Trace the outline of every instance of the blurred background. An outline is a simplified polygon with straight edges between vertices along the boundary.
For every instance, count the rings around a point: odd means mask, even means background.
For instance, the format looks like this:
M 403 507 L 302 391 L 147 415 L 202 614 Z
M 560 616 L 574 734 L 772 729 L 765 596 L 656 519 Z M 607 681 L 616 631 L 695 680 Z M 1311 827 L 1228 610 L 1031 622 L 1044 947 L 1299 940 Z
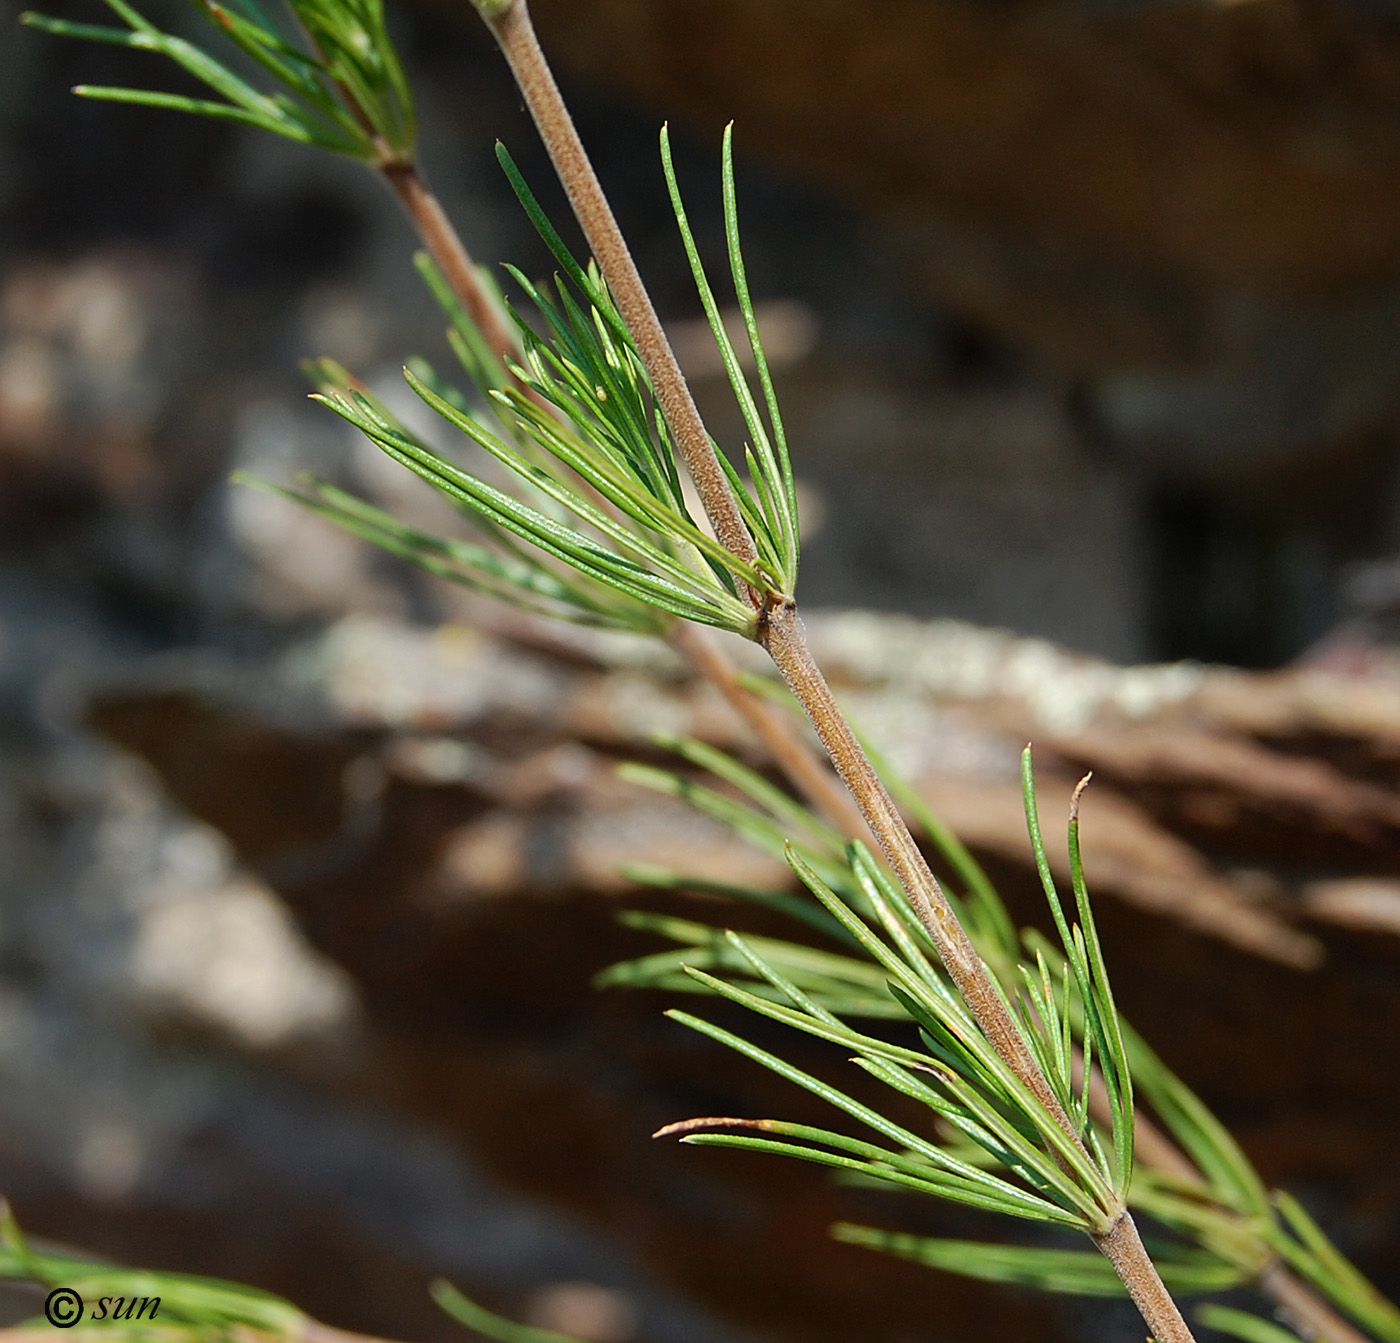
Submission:
M 625 859 L 768 882 L 783 875 L 688 814 L 620 785 L 611 768 L 662 726 L 744 749 L 723 708 L 656 650 L 540 632 L 424 580 L 278 501 L 226 485 L 235 465 L 283 479 L 305 466 L 431 524 L 436 502 L 306 398 L 298 360 L 330 354 L 405 411 L 397 371 L 408 354 L 450 359 L 395 201 L 360 167 L 233 127 L 71 98 L 73 83 L 183 87 L 158 60 L 20 30 L 13 0 L 0 0 L 0 1185 L 31 1232 L 132 1261 L 235 1277 L 282 1292 L 330 1323 L 409 1340 L 459 1337 L 424 1294 L 439 1273 L 504 1311 L 604 1342 L 1138 1338 L 1131 1310 L 982 1288 L 826 1241 L 836 1217 L 945 1234 L 996 1234 L 996 1226 L 750 1158 L 657 1147 L 646 1134 L 688 1113 L 804 1113 L 802 1101 L 660 1018 L 661 999 L 592 991 L 593 973 L 654 944 L 615 925 Z M 1234 1128 L 1269 1180 L 1287 1183 L 1385 1289 L 1400 1291 L 1400 1068 L 1400 671 L 1391 649 L 1400 574 L 1400 12 L 1380 0 L 871 0 L 534 0 L 538 26 L 713 430 L 738 436 L 663 190 L 655 133 L 668 118 L 701 249 L 722 256 L 718 136 L 735 119 L 741 220 L 804 494 L 804 601 L 819 651 L 872 732 L 960 826 L 1026 921 L 1037 917 L 1014 814 L 1015 750 L 1035 734 L 1050 788 L 1096 768 L 1104 935 L 1129 1016 Z M 423 119 L 422 164 L 477 259 L 547 270 L 492 156 L 501 138 L 558 217 L 564 210 L 505 68 L 467 6 L 413 0 L 392 14 Z M 54 0 L 59 17 L 102 23 L 97 0 Z M 152 18 L 196 37 L 195 14 L 164 5 Z

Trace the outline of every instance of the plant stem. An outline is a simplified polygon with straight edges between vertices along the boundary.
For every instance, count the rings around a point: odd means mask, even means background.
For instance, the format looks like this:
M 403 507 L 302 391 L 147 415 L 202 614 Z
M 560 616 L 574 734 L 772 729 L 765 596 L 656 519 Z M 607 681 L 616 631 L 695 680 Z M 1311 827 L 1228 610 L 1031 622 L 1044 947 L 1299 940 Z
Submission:
M 677 621 L 667 639 L 714 686 L 767 749 L 776 764 L 805 798 L 848 838 L 865 834 L 864 820 L 838 782 L 780 712 L 741 684 L 734 664 L 699 627 Z M 380 169 L 406 210 L 422 242 L 457 297 L 482 332 L 484 340 L 503 364 L 521 356 L 516 336 L 503 321 L 482 284 L 469 253 L 432 190 L 412 163 L 387 163 Z
M 478 0 L 478 7 L 502 47 L 609 288 L 637 344 L 663 412 L 681 450 L 701 500 L 722 542 L 736 555 L 753 558 L 755 551 L 683 376 L 535 36 L 524 0 Z M 807 647 L 793 605 L 768 603 L 763 607 L 757 637 L 812 722 L 830 758 L 936 944 L 950 974 L 996 1050 L 1069 1135 L 1074 1128 L 1037 1065 L 1020 1030 L 935 879 L 897 809 L 847 723 Z M 725 529 L 742 534 L 742 541 L 731 540 Z
M 1107 1232 L 1094 1235 L 1094 1242 L 1112 1264 L 1140 1313 L 1151 1329 L 1156 1343 L 1193 1343 L 1192 1334 L 1163 1283 L 1144 1247 L 1134 1220 L 1126 1209 Z
M 1372 1343 L 1369 1337 L 1363 1334 L 1342 1317 L 1308 1284 L 1299 1279 L 1281 1260 L 1274 1259 L 1257 1278 L 1258 1288 L 1276 1303 L 1280 1311 L 1305 1338 L 1322 1343 Z
M 1040 1069 L 985 964 L 977 954 L 899 812 L 837 704 L 806 643 L 793 603 L 767 605 L 760 620 L 759 641 L 768 651 L 788 687 L 802 705 L 905 890 L 911 904 L 935 942 L 946 969 L 993 1047 L 1042 1105 L 1078 1144 L 1079 1137 Z M 1092 1237 L 1112 1265 L 1159 1343 L 1192 1343 L 1192 1334 L 1146 1251 L 1130 1214 L 1124 1209 L 1107 1230 Z
M 506 56 L 611 293 L 635 340 L 668 424 L 676 439 L 703 505 L 723 545 L 751 562 L 756 553 L 683 375 L 536 38 L 524 0 L 479 0 L 478 6 Z M 810 719 L 856 804 L 935 941 L 949 971 L 995 1048 L 1070 1135 L 1074 1128 L 1034 1060 L 1025 1039 L 972 946 L 897 809 L 849 727 L 808 649 L 791 604 L 764 606 L 757 636 Z
M 636 343 L 664 415 L 719 540 L 739 558 L 753 564 L 757 555 L 684 377 L 534 33 L 525 0 L 475 0 L 479 11 L 501 46 L 613 298 Z M 756 636 L 812 722 L 831 759 L 939 951 L 947 971 L 998 1054 L 1075 1143 L 1081 1140 L 1056 1098 L 989 971 L 978 956 L 895 805 L 845 719 L 808 648 L 792 601 L 761 597 L 750 591 L 760 617 Z M 1124 1210 L 1095 1241 L 1112 1263 L 1160 1343 L 1192 1343 L 1192 1335 L 1145 1250 L 1130 1216 Z
M 764 744 L 779 767 L 807 800 L 848 838 L 870 834 L 864 818 L 839 780 L 789 725 L 776 708 L 741 684 L 734 663 L 721 651 L 707 633 L 695 625 L 683 622 L 677 624 L 669 639 L 720 692 Z
M 769 609 L 760 625 L 759 640 L 773 660 L 788 687 L 801 704 L 934 943 L 952 979 L 996 1051 L 1070 1136 L 1077 1138 L 1074 1127 L 1047 1082 L 987 968 L 977 954 L 889 794 L 840 709 L 804 638 L 795 607 L 787 605 Z
M 492 350 L 500 357 L 518 357 L 518 342 L 477 276 L 475 265 L 439 201 L 412 162 L 389 161 L 380 166 L 380 171 L 405 208 L 424 246 Z

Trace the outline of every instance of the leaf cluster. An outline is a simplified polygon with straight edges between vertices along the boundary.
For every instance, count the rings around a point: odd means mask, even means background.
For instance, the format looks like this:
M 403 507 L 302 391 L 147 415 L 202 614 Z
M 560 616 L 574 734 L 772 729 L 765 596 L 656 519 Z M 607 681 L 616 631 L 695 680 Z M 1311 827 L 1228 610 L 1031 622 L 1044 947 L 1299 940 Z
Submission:
M 750 636 L 757 621 L 752 593 L 790 594 L 798 561 L 796 495 L 778 409 L 739 253 L 730 142 L 725 138 L 724 183 L 731 266 L 768 413 L 766 426 L 738 363 L 676 200 L 703 297 L 756 446 L 747 451 L 752 484 L 725 463 L 759 555 L 752 564 L 730 552 L 692 512 L 681 483 L 678 454 L 637 348 L 594 264 L 581 265 L 554 229 L 504 147 L 497 154 L 518 198 L 559 265 L 552 284 L 536 283 L 511 266 L 508 272 L 528 304 L 528 316 L 505 304 L 519 341 L 519 359 L 502 362 L 426 255 L 416 258 L 420 272 L 448 317 L 448 340 L 468 381 L 465 390 L 444 379 L 423 359 L 404 370 L 409 387 L 461 437 L 462 447 L 504 471 L 504 487 L 491 483 L 459 453 L 451 458 L 411 432 L 346 371 L 324 360 L 310 367 L 316 398 L 433 486 L 478 524 L 482 543 L 426 535 L 324 481 L 310 480 L 290 495 L 338 524 L 423 568 L 537 613 L 591 625 L 662 634 L 677 617 Z
M 31 1282 L 47 1288 L 63 1287 L 76 1292 L 87 1306 L 103 1298 L 157 1298 L 156 1313 L 142 1320 L 122 1323 L 120 1337 L 142 1343 L 227 1343 L 231 1338 L 298 1341 L 317 1336 L 333 1337 L 339 1331 L 323 1328 L 291 1303 L 268 1292 L 220 1279 L 107 1264 L 72 1254 L 41 1251 L 29 1244 L 7 1203 L 0 1198 L 0 1280 Z M 430 1294 L 443 1311 L 477 1334 L 506 1343 L 583 1343 L 572 1336 L 517 1323 L 484 1309 L 441 1278 L 431 1283 Z M 86 1328 L 79 1322 L 70 1338 L 99 1338 L 110 1334 L 110 1323 Z M 50 1328 L 49 1322 L 42 1316 L 18 1326 L 21 1330 Z
M 219 96 L 217 100 L 146 89 L 81 85 L 73 90 L 82 97 L 170 109 L 245 124 L 379 166 L 412 160 L 416 136 L 416 118 L 410 90 L 386 28 L 382 0 L 288 0 L 288 22 L 275 22 L 257 0 L 196 0 L 197 7 L 226 40 L 271 88 L 260 87 L 201 46 L 157 27 L 125 0 L 103 0 L 126 26 L 122 28 L 74 22 L 31 12 L 21 16 L 24 23 L 56 35 L 150 51 L 167 58 Z
M 666 937 L 675 948 L 613 966 L 598 983 L 716 995 L 846 1049 L 855 1066 L 930 1110 L 930 1133 L 895 1124 L 881 1110 L 688 1011 L 670 1015 L 828 1101 L 883 1141 L 773 1120 L 692 1120 L 668 1127 L 684 1141 L 777 1153 L 832 1167 L 848 1178 L 921 1192 L 1052 1226 L 1094 1229 L 1122 1199 L 1160 1231 L 1149 1247 L 1169 1289 L 1187 1296 L 1236 1288 L 1258 1279 L 1272 1264 L 1285 1264 L 1378 1340 L 1400 1343 L 1400 1314 L 1344 1259 L 1293 1197 L 1269 1190 L 1223 1125 L 1123 1020 L 1114 1003 L 1083 874 L 1075 793 L 1068 836 L 1075 919 L 1071 922 L 1049 873 L 1028 752 L 1022 769 L 1029 835 L 1060 946 L 1030 928 L 1017 937 L 1003 904 L 977 863 L 907 786 L 892 776 L 892 788 L 963 892 L 949 895 L 984 960 L 994 968 L 1038 1060 L 1090 1155 L 1074 1159 L 1038 1105 L 1004 1075 L 931 954 L 931 945 L 894 881 L 860 845 L 843 846 L 835 832 L 762 777 L 713 747 L 688 740 L 662 741 L 711 778 L 629 764 L 625 777 L 683 800 L 769 853 L 786 853 L 808 895 L 722 885 L 648 867 L 629 870 L 642 885 L 723 895 L 790 917 L 803 926 L 802 941 L 740 934 L 718 925 L 636 911 L 621 916 L 628 925 Z M 1122 1295 L 1122 1284 L 1097 1250 L 921 1237 L 877 1228 L 837 1224 L 836 1238 L 967 1276 L 1079 1295 Z M 1177 1174 L 1133 1164 L 1135 1106 L 1146 1103 L 1184 1157 Z M 1254 1343 L 1297 1339 L 1289 1329 L 1236 1307 L 1211 1306 L 1202 1323 Z M 916 1028 L 919 1048 L 889 1032 Z
M 929 1109 L 931 1125 L 952 1138 L 935 1142 L 733 1033 L 686 1012 L 671 1015 L 828 1101 L 884 1140 L 884 1144 L 771 1119 L 744 1125 L 763 1134 L 709 1131 L 735 1127 L 734 1121 L 687 1121 L 686 1142 L 778 1152 L 1011 1216 L 1095 1232 L 1110 1226 L 1122 1210 L 1131 1166 L 1131 1090 L 1091 917 L 1073 928 L 1059 915 L 1066 952 L 1056 967 L 1042 954 L 1012 1004 L 1079 1139 L 1075 1141 L 1002 1060 L 941 968 L 931 939 L 892 874 L 858 842 L 847 846 L 759 776 L 699 742 L 677 743 L 686 759 L 706 766 L 746 797 L 744 802 L 664 772 L 626 766 L 627 776 L 678 795 L 771 850 L 781 849 L 844 950 L 838 953 L 660 919 L 650 926 L 691 948 L 612 970 L 604 981 L 676 985 L 679 979 L 848 1050 L 858 1069 Z M 1074 1078 L 1075 1044 L 1092 1049 L 1096 1038 L 1122 1080 L 1112 1133 L 1101 1134 L 1089 1116 L 1089 1074 Z M 912 1040 L 893 1039 L 851 1026 L 849 1017 L 881 1019 L 914 1028 Z
M 406 376 L 424 403 L 514 475 L 509 488 L 500 489 L 435 451 L 402 426 L 354 380 L 322 363 L 315 371 L 319 399 L 479 521 L 484 545 L 426 535 L 322 481 L 286 493 L 352 532 L 432 572 L 544 615 L 659 634 L 677 617 L 752 636 L 763 597 L 792 597 L 800 558 L 796 489 L 774 386 L 751 299 L 739 239 L 731 129 L 723 136 L 722 179 L 727 258 L 759 388 L 752 389 L 723 321 L 684 209 L 664 128 L 660 144 L 666 181 L 695 282 L 747 430 L 741 470 L 717 453 L 756 551 L 752 562 L 730 553 L 686 504 L 674 439 L 660 411 L 637 346 L 594 264 L 582 265 L 567 248 L 503 148 L 499 159 L 521 203 L 560 267 L 552 283 L 537 283 L 508 267 L 530 310 L 509 313 L 519 344 L 516 358 L 491 346 L 431 261 L 419 257 L 418 267 L 449 318 L 449 339 L 475 394 L 470 398 L 415 360 Z M 79 87 L 83 96 L 170 108 L 253 125 L 384 168 L 412 162 L 416 126 L 411 95 L 385 26 L 382 0 L 287 0 L 298 36 L 287 35 L 254 0 L 196 0 L 206 18 L 276 87 L 264 92 L 197 44 L 160 30 L 124 0 L 104 0 L 127 27 L 100 27 L 30 13 L 23 21 L 56 34 L 160 52 L 220 95 L 222 102 L 139 89 Z M 493 282 L 480 275 L 483 290 L 500 301 Z

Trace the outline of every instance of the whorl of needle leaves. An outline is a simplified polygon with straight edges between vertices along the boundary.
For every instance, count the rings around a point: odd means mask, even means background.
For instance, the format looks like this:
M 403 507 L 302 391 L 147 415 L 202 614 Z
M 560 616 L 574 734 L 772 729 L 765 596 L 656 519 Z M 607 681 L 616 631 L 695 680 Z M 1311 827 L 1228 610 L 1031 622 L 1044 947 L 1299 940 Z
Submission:
M 288 138 L 375 164 L 411 161 L 416 137 L 416 117 L 407 81 L 386 29 L 381 0 L 288 0 L 295 21 L 284 31 L 255 0 L 196 0 L 200 8 L 235 48 L 276 86 L 264 92 L 197 44 L 161 30 L 124 0 L 103 1 L 128 26 L 119 28 L 67 21 L 32 12 L 20 16 L 23 23 L 59 35 L 163 54 L 220 96 L 222 102 L 145 89 L 80 85 L 73 92 L 87 98 L 146 105 L 256 126 Z
M 926 932 L 883 865 L 745 765 L 693 739 L 657 739 L 722 785 L 719 789 L 690 775 L 634 764 L 622 768 L 633 781 L 677 797 L 769 853 L 786 856 L 811 896 L 713 883 L 654 868 L 631 868 L 627 874 L 644 885 L 718 894 L 786 916 L 803 926 L 803 941 L 748 934 L 656 913 L 626 912 L 623 922 L 678 945 L 613 967 L 598 977 L 602 985 L 714 994 L 842 1048 L 861 1071 L 928 1108 L 933 1137 L 898 1124 L 871 1104 L 727 1030 L 684 1011 L 671 1016 L 820 1097 L 883 1141 L 778 1120 L 720 1118 L 683 1121 L 660 1131 L 686 1141 L 778 1153 L 834 1168 L 846 1179 L 920 1192 L 1054 1226 L 1090 1229 L 1122 1199 L 1153 1228 L 1152 1256 L 1170 1290 L 1187 1296 L 1240 1287 L 1282 1262 L 1377 1339 L 1400 1343 L 1400 1313 L 1344 1259 L 1294 1198 L 1268 1189 L 1226 1129 L 1118 1014 L 1108 986 L 1079 853 L 1077 814 L 1072 814 L 1069 843 L 1077 922 L 1070 923 L 1048 871 L 1027 750 L 1022 767 L 1028 827 L 1060 947 L 1032 928 L 1018 933 L 995 889 L 970 854 L 886 764 L 880 771 L 947 870 L 945 890 L 1016 1013 L 1052 1086 L 1085 1142 L 1090 1161 L 1070 1161 L 1055 1125 L 998 1063 L 938 965 Z M 1091 1249 L 932 1238 L 838 1223 L 837 1238 L 964 1275 L 1077 1295 L 1122 1295 L 1122 1285 L 1103 1256 Z M 1198 1312 L 1202 1324 L 1252 1343 L 1296 1343 L 1299 1335 L 1250 1311 L 1211 1304 Z M 1181 1154 L 1174 1171 L 1132 1161 L 1134 1092 L 1151 1110 Z M 913 1028 L 921 1048 L 899 1038 Z
M 669 968 L 714 992 L 799 1030 L 853 1050 L 857 1067 L 924 1106 L 956 1137 L 953 1143 L 934 1142 L 728 1031 L 683 1012 L 673 1016 L 827 1100 L 894 1145 L 887 1147 L 806 1126 L 761 1120 L 764 1137 L 698 1130 L 737 1127 L 735 1120 L 687 1121 L 684 1141 L 779 1152 L 1011 1216 L 1099 1233 L 1113 1224 L 1125 1205 L 1132 1165 L 1132 1102 L 1128 1066 L 1075 846 L 1071 849 L 1079 923 L 1070 927 L 1052 882 L 1046 888 L 1064 949 L 1061 956 L 1041 947 L 1006 995 L 1080 1141 L 1076 1142 L 1000 1058 L 940 965 L 933 942 L 893 876 L 860 843 L 845 845 L 812 818 L 784 815 L 797 809 L 745 768 L 696 743 L 680 743 L 679 750 L 777 813 L 773 832 L 753 809 L 655 770 L 628 767 L 633 780 L 676 793 L 771 848 L 784 830 L 782 851 L 826 918 L 822 921 L 860 960 L 769 943 L 764 948 L 728 931 L 726 968 L 742 967 L 748 984 L 714 974 L 691 957 Z M 853 1029 L 838 1012 L 914 1024 L 921 1049 Z M 1091 1065 L 1101 1060 L 1113 1116 L 1110 1134 L 1101 1134 L 1090 1118 Z M 999 910 L 983 910 L 973 926 L 1008 927 Z M 1035 815 L 1028 755 L 1026 781 L 1028 816 Z M 1036 820 L 1032 833 L 1038 855 L 1044 856 Z
M 324 361 L 312 368 L 318 398 L 480 521 L 485 544 L 428 536 L 324 482 L 310 481 L 292 495 L 342 526 L 436 573 L 510 600 L 532 611 L 590 624 L 659 633 L 678 617 L 752 636 L 764 599 L 790 600 L 796 584 L 799 552 L 796 488 L 774 387 L 752 304 L 740 245 L 730 130 L 723 137 L 722 187 L 729 268 L 759 384 L 755 397 L 723 320 L 686 217 L 664 128 L 661 137 L 663 170 L 695 282 L 748 433 L 740 469 L 718 456 L 757 554 L 747 561 L 731 553 L 692 513 L 683 494 L 676 447 L 637 349 L 594 263 L 582 266 L 565 245 L 502 147 L 499 159 L 523 207 L 561 268 L 552 285 L 537 284 L 510 267 L 542 330 L 513 312 L 519 356 L 505 367 L 432 263 L 420 256 L 418 266 L 450 320 L 449 338 L 475 390 L 470 400 L 418 360 L 407 370 L 408 383 L 433 410 L 513 474 L 509 489 L 497 488 L 413 435 L 344 371 Z M 381 0 L 289 0 L 302 41 L 282 33 L 255 0 L 198 0 L 212 23 L 279 88 L 262 92 L 203 48 L 157 28 L 123 0 L 103 0 L 128 26 L 113 29 L 26 13 L 24 22 L 52 33 L 160 52 L 222 96 L 222 102 L 138 89 L 78 87 L 83 96 L 164 107 L 256 126 L 380 166 L 412 161 L 416 125 L 411 96 L 385 26 Z M 493 282 L 482 274 L 482 290 L 500 299 Z
M 663 132 L 663 163 L 698 287 L 750 435 L 747 480 L 721 457 L 759 555 L 751 564 L 730 552 L 692 515 L 682 487 L 677 452 L 635 345 L 594 265 L 580 265 L 551 224 L 503 147 L 499 159 L 525 210 L 561 267 L 551 286 L 539 285 L 511 266 L 507 270 L 530 304 L 541 331 L 511 308 L 521 357 L 504 368 L 426 255 L 416 262 L 450 321 L 448 339 L 475 392 L 470 396 L 418 359 L 404 371 L 410 387 L 435 413 L 508 472 L 502 489 L 413 434 L 376 398 L 335 364 L 323 360 L 310 368 L 319 399 L 472 516 L 485 534 L 482 544 L 426 535 L 324 482 L 308 479 L 300 492 L 242 478 L 293 497 L 360 535 L 438 574 L 543 614 L 589 624 L 660 634 L 676 617 L 752 636 L 758 616 L 749 592 L 788 601 L 795 583 L 799 556 L 796 494 L 777 402 L 748 290 L 739 247 L 730 138 L 724 140 L 723 185 L 731 270 L 767 413 L 766 423 L 730 341 L 686 220 Z

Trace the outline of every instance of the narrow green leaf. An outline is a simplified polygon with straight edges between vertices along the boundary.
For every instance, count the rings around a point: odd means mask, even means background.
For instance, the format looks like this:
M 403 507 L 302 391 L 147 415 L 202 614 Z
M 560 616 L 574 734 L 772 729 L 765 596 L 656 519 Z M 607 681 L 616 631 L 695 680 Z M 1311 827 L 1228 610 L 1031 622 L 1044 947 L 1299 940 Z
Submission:
M 1242 1340 L 1246 1343 L 1300 1343 L 1300 1336 L 1287 1328 L 1252 1313 L 1214 1304 L 1199 1306 L 1194 1316 L 1206 1327 Z
M 699 1133 L 681 1139 L 686 1145 L 711 1146 L 752 1150 L 774 1155 L 782 1155 L 861 1175 L 879 1182 L 898 1185 L 958 1203 L 988 1211 L 1039 1221 L 1054 1221 L 1049 1217 L 1040 1215 L 997 1195 L 955 1180 L 945 1178 L 930 1169 L 925 1175 L 913 1175 L 901 1168 L 857 1161 L 852 1158 L 810 1147 L 765 1139 L 718 1133 Z
M 486 516 L 489 520 L 592 578 L 677 616 L 744 633 L 752 622 L 752 613 L 720 594 L 699 593 L 685 588 L 604 547 L 577 531 L 560 525 L 530 507 L 462 471 L 398 431 L 375 418 L 370 404 L 354 396 L 315 396 L 368 435 L 389 455 L 428 480 L 438 489 Z
M 999 969 L 1015 963 L 1020 945 L 1015 925 L 999 894 L 981 866 L 954 833 L 936 814 L 924 799 L 878 750 L 873 749 L 862 732 L 860 739 L 895 801 L 910 816 L 943 856 L 965 888 L 973 933 L 980 933 L 978 953 Z
M 808 843 L 830 850 L 834 856 L 841 853 L 844 847 L 840 835 L 807 807 L 726 752 L 693 738 L 657 733 L 653 738 L 657 743 L 732 785 L 775 818 L 789 832 L 806 832 Z
M 663 168 L 674 212 L 698 293 L 735 397 L 762 465 L 754 474 L 767 479 L 771 493 L 779 493 L 786 504 L 787 486 L 729 336 L 705 271 L 682 200 L 671 156 L 668 129 L 663 127 L 661 133 L 661 149 Z M 796 553 L 786 506 L 776 515 L 772 508 L 755 507 L 751 522 L 764 534 L 771 552 L 771 561 L 783 591 L 790 593 L 795 580 Z
M 734 179 L 732 144 L 733 123 L 729 123 L 724 132 L 722 180 L 727 245 L 736 297 L 743 317 L 767 409 L 776 450 L 778 471 L 786 498 L 785 520 L 791 554 L 791 571 L 794 584 L 797 576 L 800 539 L 798 506 L 795 477 L 792 469 L 786 436 L 748 285 L 739 237 L 737 201 Z
M 1137 1086 L 1171 1135 L 1210 1182 L 1213 1194 L 1227 1206 L 1245 1215 L 1268 1221 L 1273 1217 L 1268 1193 L 1254 1168 L 1232 1136 L 1197 1096 L 1173 1073 L 1125 1021 L 1121 1026 Z
M 1100 1052 L 1100 1065 L 1111 1105 L 1116 1189 L 1125 1194 L 1130 1183 L 1133 1163 L 1134 1117 L 1131 1071 L 1119 1018 L 1085 880 L 1080 845 L 1078 802 L 1083 782 L 1075 791 L 1068 831 L 1068 844 L 1072 881 L 1082 940 L 1076 942 L 1077 959 L 1086 963 L 1091 994 L 1084 1007 L 1089 1028 L 1085 1038 L 1086 1056 L 1086 1089 L 1089 1082 L 1087 1052 L 1091 1038 Z
M 643 559 L 648 568 L 662 570 L 673 586 L 690 586 L 697 597 L 720 607 L 727 607 L 738 622 L 725 627 L 745 630 L 752 622 L 752 612 L 714 585 L 712 578 L 675 561 L 651 540 L 629 529 L 560 480 L 544 472 L 469 416 L 450 404 L 407 368 L 404 375 L 415 392 L 433 409 L 516 474 L 554 498 L 589 525 Z M 658 532 L 679 536 L 692 545 L 722 556 L 724 563 L 757 582 L 760 576 L 664 503 L 637 486 L 580 438 L 574 440 L 522 398 L 510 403 L 531 429 L 538 430 L 540 442 L 619 507 Z
M 803 897 L 785 892 L 762 890 L 757 888 L 693 878 L 651 865 L 631 864 L 621 868 L 621 875 L 626 879 L 661 889 L 686 890 L 729 897 L 737 901 L 780 912 L 837 941 L 853 943 L 849 933 L 820 907 Z
M 96 100 L 147 106 L 180 111 L 209 118 L 255 126 L 306 143 L 313 143 L 311 135 L 286 121 L 223 103 L 188 98 L 178 95 L 116 87 L 78 85 L 72 90 L 76 96 Z
M 1077 1295 L 1120 1297 L 1126 1293 L 1111 1264 L 1096 1251 L 1020 1246 L 985 1242 L 927 1238 L 839 1222 L 831 1231 L 839 1241 L 893 1254 L 946 1271 L 987 1281 L 1029 1286 L 1045 1291 Z M 1175 1256 L 1159 1255 L 1153 1257 L 1170 1291 L 1183 1295 L 1228 1289 L 1240 1284 L 1240 1273 L 1208 1256 L 1179 1251 Z
M 996 1198 L 1024 1209 L 1019 1215 L 1081 1227 L 1084 1222 L 1072 1213 L 1032 1194 L 1017 1189 L 958 1159 L 828 1085 L 735 1035 L 689 1014 L 673 1010 L 668 1016 L 722 1043 L 827 1101 L 898 1144 L 922 1156 L 939 1169 Z
M 500 1343 L 583 1343 L 583 1340 L 551 1330 L 521 1324 L 489 1311 L 464 1295 L 445 1279 L 435 1279 L 430 1286 L 429 1292 L 435 1302 L 448 1314 L 464 1326 L 485 1337 L 496 1340 Z
M 665 770 L 629 762 L 618 767 L 618 776 L 629 782 L 676 798 L 731 829 L 738 836 L 763 851 L 786 861 L 789 848 L 793 848 L 807 865 L 829 884 L 839 884 L 849 870 L 819 850 L 799 844 L 791 845 L 786 831 L 769 816 L 748 805 Z
M 1274 1202 L 1307 1253 L 1300 1253 L 1288 1237 L 1272 1234 L 1268 1238 L 1289 1263 L 1333 1301 L 1375 1335 L 1389 1343 L 1400 1339 L 1400 1311 L 1377 1290 L 1355 1267 L 1340 1254 L 1316 1222 L 1293 1196 L 1283 1191 L 1274 1191 Z

